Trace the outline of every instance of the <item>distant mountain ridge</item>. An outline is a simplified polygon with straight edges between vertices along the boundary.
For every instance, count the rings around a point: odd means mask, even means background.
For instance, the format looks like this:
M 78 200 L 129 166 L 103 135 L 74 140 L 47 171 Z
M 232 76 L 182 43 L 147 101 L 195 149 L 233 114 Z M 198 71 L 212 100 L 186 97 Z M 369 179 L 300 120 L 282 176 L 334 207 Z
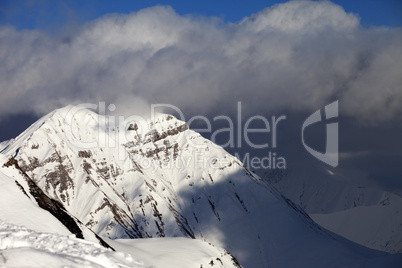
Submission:
M 355 184 L 338 169 L 334 172 L 327 170 L 324 166 L 300 165 L 295 165 L 285 172 L 279 173 L 267 173 L 262 177 L 285 196 L 301 207 L 318 223 L 324 227 L 353 241 L 372 248 L 393 253 L 402 253 L 402 198 L 397 195 L 378 189 Z

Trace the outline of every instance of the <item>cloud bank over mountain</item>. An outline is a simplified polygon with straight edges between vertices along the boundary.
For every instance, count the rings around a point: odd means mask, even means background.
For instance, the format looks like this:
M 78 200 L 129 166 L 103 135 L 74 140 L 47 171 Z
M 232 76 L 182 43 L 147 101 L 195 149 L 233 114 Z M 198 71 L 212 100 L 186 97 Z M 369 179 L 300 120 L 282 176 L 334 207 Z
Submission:
M 378 124 L 400 118 L 402 110 L 402 48 L 402 28 L 361 28 L 358 16 L 345 12 L 342 7 L 329 2 L 294 1 L 267 8 L 234 24 L 212 18 L 178 15 L 171 7 L 157 6 L 126 15 L 111 14 L 86 24 L 63 31 L 56 35 L 34 30 L 17 30 L 10 26 L 0 25 L 0 89 L 2 96 L 0 103 L 0 114 L 9 115 L 28 111 L 42 114 L 70 103 L 94 102 L 103 101 L 114 103 L 121 112 L 128 107 L 146 108 L 146 103 L 169 103 L 192 113 L 214 115 L 232 107 L 238 100 L 242 101 L 249 112 L 262 113 L 287 110 L 297 111 L 318 109 L 332 100 L 339 98 L 341 113 L 364 123 Z

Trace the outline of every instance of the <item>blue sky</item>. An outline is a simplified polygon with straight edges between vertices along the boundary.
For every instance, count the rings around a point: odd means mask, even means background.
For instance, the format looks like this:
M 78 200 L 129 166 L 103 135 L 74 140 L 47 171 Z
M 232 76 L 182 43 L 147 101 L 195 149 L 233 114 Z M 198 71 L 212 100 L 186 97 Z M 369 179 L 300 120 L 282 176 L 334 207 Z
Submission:
M 287 2 L 288 1 L 252 0 L 254 1 L 236 0 L 226 1 L 198 0 L 188 1 L 172 0 L 168 1 L 162 0 L 108 1 L 95 0 L 83 1 L 71 0 L 73 1 L 28 0 L 24 1 L 2 0 L 0 4 L 0 23 L 13 25 L 18 29 L 41 29 L 49 31 L 55 31 L 67 24 L 78 24 L 89 21 L 109 13 L 128 13 L 152 6 L 157 5 L 168 5 L 173 7 L 177 13 L 181 15 L 188 14 L 219 17 L 226 22 L 235 22 L 240 20 L 244 17 L 257 12 L 264 8 L 279 3 Z M 351 12 L 359 15 L 363 27 L 380 26 L 402 27 L 402 1 L 398 0 L 334 0 L 333 2 L 343 7 L 346 12 Z

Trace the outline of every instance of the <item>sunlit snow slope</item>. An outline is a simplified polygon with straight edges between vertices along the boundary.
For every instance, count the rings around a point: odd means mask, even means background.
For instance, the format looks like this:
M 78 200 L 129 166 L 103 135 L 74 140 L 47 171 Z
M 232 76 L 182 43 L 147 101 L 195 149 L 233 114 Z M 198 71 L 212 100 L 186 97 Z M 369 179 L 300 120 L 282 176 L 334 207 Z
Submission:
M 142 268 L 149 267 L 133 259 L 129 254 L 117 252 L 105 248 L 95 243 L 73 237 L 64 236 L 57 234 L 37 232 L 23 227 L 10 224 L 0 220 L 0 267 L 10 267 L 15 268 L 36 267 L 40 268 L 45 267 L 86 267 L 103 268 Z

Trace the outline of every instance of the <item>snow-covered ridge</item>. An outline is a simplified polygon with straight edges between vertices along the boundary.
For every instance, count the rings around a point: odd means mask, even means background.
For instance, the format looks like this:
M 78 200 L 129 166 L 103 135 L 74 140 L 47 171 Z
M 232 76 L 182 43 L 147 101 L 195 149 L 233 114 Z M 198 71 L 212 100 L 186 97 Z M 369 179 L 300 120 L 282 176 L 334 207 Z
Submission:
M 31 230 L 24 227 L 13 225 L 0 220 L 0 266 L 5 267 L 65 267 L 94 267 L 99 268 L 103 267 L 112 268 L 141 268 L 150 267 L 134 259 L 131 255 L 121 252 L 116 252 L 89 241 L 75 238 L 74 235 L 70 236 L 63 236 L 58 234 L 44 233 Z
M 71 106 L 56 111 L 43 118 L 18 137 L 2 154 L 0 166 L 0 172 L 18 182 L 22 196 L 36 202 L 31 192 L 30 182 L 38 187 L 51 199 L 60 203 L 65 211 L 75 219 L 86 236 L 90 237 L 91 232 L 110 239 L 184 237 L 202 240 L 229 251 L 234 257 L 230 258 L 232 266 L 237 267 L 237 260 L 245 267 L 264 267 L 279 266 L 318 267 L 335 265 L 356 266 L 374 258 L 387 256 L 382 253 L 363 248 L 319 227 L 300 209 L 244 167 L 239 160 L 187 127 L 185 123 L 169 115 L 160 115 L 145 122 L 125 122 L 111 126 L 105 123 L 105 118 L 87 109 L 82 109 L 71 115 Z M 3 165 L 12 161 L 18 164 Z

